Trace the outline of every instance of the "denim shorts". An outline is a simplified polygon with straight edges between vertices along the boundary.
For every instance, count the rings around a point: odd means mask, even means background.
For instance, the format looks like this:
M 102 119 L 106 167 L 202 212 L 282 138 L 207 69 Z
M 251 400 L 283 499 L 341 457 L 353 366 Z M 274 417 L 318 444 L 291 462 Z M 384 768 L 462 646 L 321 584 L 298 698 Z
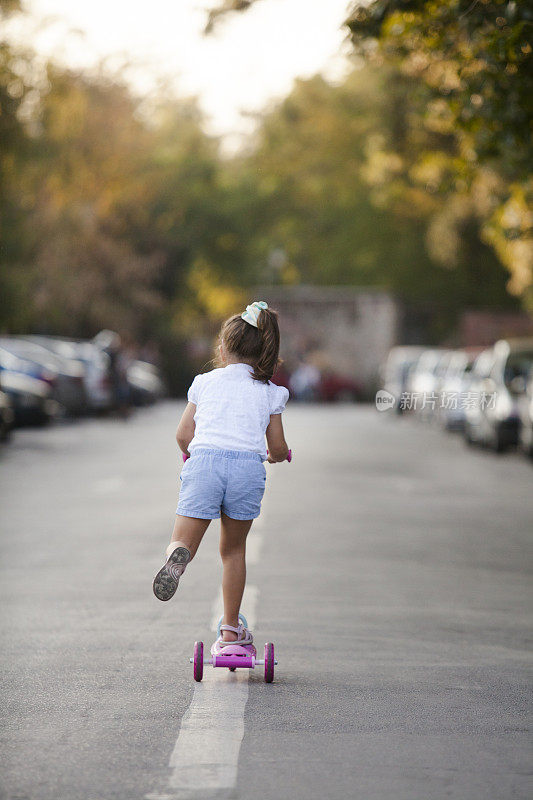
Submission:
M 239 520 L 255 519 L 259 516 L 261 503 L 265 489 L 266 470 L 260 455 L 255 452 L 198 448 L 192 451 L 191 456 L 184 464 L 180 475 L 181 487 L 176 514 L 203 519 L 215 519 L 221 517 L 221 511 L 229 517 Z

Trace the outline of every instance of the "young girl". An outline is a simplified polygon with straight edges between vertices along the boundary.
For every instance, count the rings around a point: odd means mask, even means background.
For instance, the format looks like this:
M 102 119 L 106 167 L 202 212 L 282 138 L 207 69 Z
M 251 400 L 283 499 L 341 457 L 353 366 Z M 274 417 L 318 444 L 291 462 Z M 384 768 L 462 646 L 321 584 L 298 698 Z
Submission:
M 246 538 L 254 519 L 258 517 L 265 488 L 266 472 L 263 461 L 274 463 L 284 461 L 290 453 L 284 435 L 281 415 L 288 398 L 288 389 L 274 385 L 270 380 L 279 362 L 279 331 L 277 315 L 263 300 L 248 306 L 243 314 L 232 316 L 223 324 L 219 336 L 218 361 L 222 366 L 207 373 L 196 376 L 188 392 L 188 404 L 179 423 L 176 439 L 187 460 L 180 475 L 181 487 L 173 534 L 166 552 L 166 562 L 154 578 L 153 587 L 156 597 L 166 602 L 174 595 L 181 575 L 193 557 L 211 520 L 221 518 L 220 552 L 223 566 L 224 619 L 215 647 L 219 649 L 230 643 L 251 644 L 253 636 L 239 621 L 239 612 L 246 579 L 245 550 Z M 268 458 L 265 444 L 265 433 L 268 446 Z

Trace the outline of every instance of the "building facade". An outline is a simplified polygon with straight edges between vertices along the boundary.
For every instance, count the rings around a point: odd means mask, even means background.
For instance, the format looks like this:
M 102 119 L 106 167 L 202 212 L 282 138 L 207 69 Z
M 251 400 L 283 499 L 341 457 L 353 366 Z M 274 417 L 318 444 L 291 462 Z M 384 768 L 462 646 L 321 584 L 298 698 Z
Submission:
M 379 368 L 385 359 L 389 350 L 397 342 L 401 317 L 399 302 L 388 292 L 372 288 L 301 286 L 271 286 L 256 288 L 253 298 L 266 300 L 270 306 L 279 312 L 282 343 L 281 353 L 289 371 L 306 361 L 312 363 L 322 371 L 330 371 L 355 381 L 361 386 L 364 395 L 370 396 L 378 383 Z

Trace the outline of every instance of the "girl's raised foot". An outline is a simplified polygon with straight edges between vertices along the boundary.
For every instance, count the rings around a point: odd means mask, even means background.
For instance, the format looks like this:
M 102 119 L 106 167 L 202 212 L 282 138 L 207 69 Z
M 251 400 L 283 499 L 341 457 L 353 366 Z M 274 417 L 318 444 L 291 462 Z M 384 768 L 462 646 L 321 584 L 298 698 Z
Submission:
M 179 583 L 179 579 L 191 557 L 190 551 L 186 547 L 178 546 L 173 551 L 168 558 L 166 562 L 156 575 L 153 582 L 153 590 L 156 597 L 162 601 L 166 601 L 172 598 L 176 591 Z

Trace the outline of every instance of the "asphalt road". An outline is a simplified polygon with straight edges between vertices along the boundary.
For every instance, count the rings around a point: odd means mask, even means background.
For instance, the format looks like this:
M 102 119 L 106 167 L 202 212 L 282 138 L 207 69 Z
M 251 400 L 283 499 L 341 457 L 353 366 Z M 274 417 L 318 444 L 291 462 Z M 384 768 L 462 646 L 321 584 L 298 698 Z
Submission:
M 0 482 L 2 518 L 0 592 L 3 654 L 1 796 L 5 800 L 114 800 L 238 798 L 329 800 L 507 800 L 533 797 L 528 716 L 531 698 L 533 470 L 526 460 L 512 454 L 500 457 L 464 448 L 460 438 L 364 407 L 288 408 L 285 427 L 295 454 L 293 464 L 270 466 L 262 519 L 250 535 L 250 580 L 256 642 L 275 641 L 279 663 L 274 684 L 266 686 L 258 670 L 246 676 L 208 668 L 203 684 L 194 684 L 188 659 L 195 639 L 214 640 L 210 627 L 220 579 L 216 523 L 212 525 L 174 600 L 163 605 L 152 596 L 151 581 L 160 564 L 174 518 L 178 462 L 173 434 L 182 405 L 165 403 L 125 421 L 95 420 L 41 430 L 17 431 L 12 443 L 0 451 Z

